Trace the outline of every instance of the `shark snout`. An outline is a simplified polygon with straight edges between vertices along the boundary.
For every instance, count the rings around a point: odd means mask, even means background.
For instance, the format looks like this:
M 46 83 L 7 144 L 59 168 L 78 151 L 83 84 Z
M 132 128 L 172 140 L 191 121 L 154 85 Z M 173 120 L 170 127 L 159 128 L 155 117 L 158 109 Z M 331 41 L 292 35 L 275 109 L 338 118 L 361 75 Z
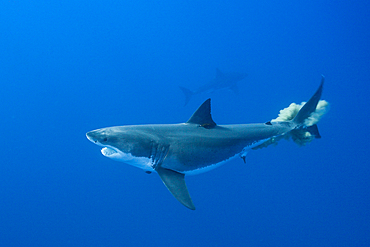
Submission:
M 96 135 L 95 131 L 91 131 L 87 133 L 86 132 L 86 136 L 88 140 L 96 144 L 98 143 L 98 139 Z
M 86 136 L 88 140 L 95 143 L 97 141 L 93 139 L 91 135 L 88 134 L 91 132 L 87 132 L 89 133 L 86 133 Z
M 86 134 L 87 139 L 96 144 L 100 146 L 104 146 L 106 145 L 108 140 L 108 136 L 104 130 L 98 129 L 99 130 L 94 130 L 87 133 Z

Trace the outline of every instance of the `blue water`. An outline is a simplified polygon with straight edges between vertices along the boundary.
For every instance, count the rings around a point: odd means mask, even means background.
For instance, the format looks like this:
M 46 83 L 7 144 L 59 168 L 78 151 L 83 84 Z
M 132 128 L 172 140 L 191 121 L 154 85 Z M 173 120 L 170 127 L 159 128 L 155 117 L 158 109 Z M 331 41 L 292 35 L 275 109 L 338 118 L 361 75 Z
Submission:
M 0 104 L 1 108 L 0 223 L 0 246 L 366 246 L 370 246 L 369 129 L 368 95 L 370 84 L 370 4 L 366 1 L 192 1 L 23 1 L 7 0 L 0 3 Z M 322 73 L 326 78 L 323 98 L 331 102 L 331 110 L 318 125 L 323 138 L 303 147 L 298 147 L 293 142 L 281 141 L 277 146 L 250 152 L 246 164 L 236 159 L 211 172 L 187 178 L 187 184 L 197 210 L 188 210 L 173 198 L 156 174 L 147 175 L 142 170 L 104 158 L 97 147 L 86 139 L 85 133 L 93 129 L 115 125 L 184 122 L 205 99 L 211 96 L 213 118 L 217 124 L 264 122 L 276 117 L 279 111 L 291 103 L 308 100 L 320 83 Z M 184 97 L 178 86 L 194 89 L 214 78 L 217 68 L 226 72 L 248 73 L 248 77 L 239 83 L 239 95 L 226 90 L 195 96 L 185 108 Z

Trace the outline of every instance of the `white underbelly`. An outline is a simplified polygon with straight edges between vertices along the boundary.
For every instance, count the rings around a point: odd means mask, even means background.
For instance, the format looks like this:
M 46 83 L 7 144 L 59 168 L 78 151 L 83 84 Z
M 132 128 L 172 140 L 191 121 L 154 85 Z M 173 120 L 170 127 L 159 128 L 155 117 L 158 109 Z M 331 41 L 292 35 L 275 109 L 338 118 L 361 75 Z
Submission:
M 244 159 L 245 161 L 245 158 L 248 152 L 253 148 L 259 145 L 260 145 L 270 139 L 270 138 L 266 139 L 265 139 L 253 142 L 253 143 L 243 148 L 242 152 L 238 153 L 231 157 L 220 162 L 204 167 L 203 167 L 196 169 L 183 172 L 184 174 L 189 175 L 195 175 L 207 172 L 221 166 L 222 165 L 236 157 L 240 157 Z
M 208 166 L 199 168 L 197 169 L 187 171 L 183 172 L 186 175 L 196 175 L 207 172 L 219 167 L 229 161 L 240 155 L 238 154 L 235 155 L 225 160 Z

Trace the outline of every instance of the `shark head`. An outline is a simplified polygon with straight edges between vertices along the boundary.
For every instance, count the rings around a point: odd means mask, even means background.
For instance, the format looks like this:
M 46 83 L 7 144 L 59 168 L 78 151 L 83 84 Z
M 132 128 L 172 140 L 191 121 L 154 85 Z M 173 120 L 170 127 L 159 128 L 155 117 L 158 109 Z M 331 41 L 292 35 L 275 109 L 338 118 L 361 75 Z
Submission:
M 97 145 L 102 147 L 101 152 L 104 156 L 110 158 L 114 160 L 123 162 L 140 168 L 146 171 L 153 171 L 153 165 L 154 165 L 151 152 L 152 151 L 153 141 L 147 138 L 147 135 L 139 131 L 135 131 L 128 128 L 120 127 L 110 127 L 108 128 L 104 128 L 91 131 L 86 134 L 87 138 L 92 142 Z

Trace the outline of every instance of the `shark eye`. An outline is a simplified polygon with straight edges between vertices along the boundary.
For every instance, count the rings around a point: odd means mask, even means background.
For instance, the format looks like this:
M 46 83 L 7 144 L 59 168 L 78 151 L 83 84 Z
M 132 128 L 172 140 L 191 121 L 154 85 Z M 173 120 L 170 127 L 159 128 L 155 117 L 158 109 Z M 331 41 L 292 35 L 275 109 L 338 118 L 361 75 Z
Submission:
M 107 141 L 107 137 L 106 136 L 103 140 L 105 143 Z

